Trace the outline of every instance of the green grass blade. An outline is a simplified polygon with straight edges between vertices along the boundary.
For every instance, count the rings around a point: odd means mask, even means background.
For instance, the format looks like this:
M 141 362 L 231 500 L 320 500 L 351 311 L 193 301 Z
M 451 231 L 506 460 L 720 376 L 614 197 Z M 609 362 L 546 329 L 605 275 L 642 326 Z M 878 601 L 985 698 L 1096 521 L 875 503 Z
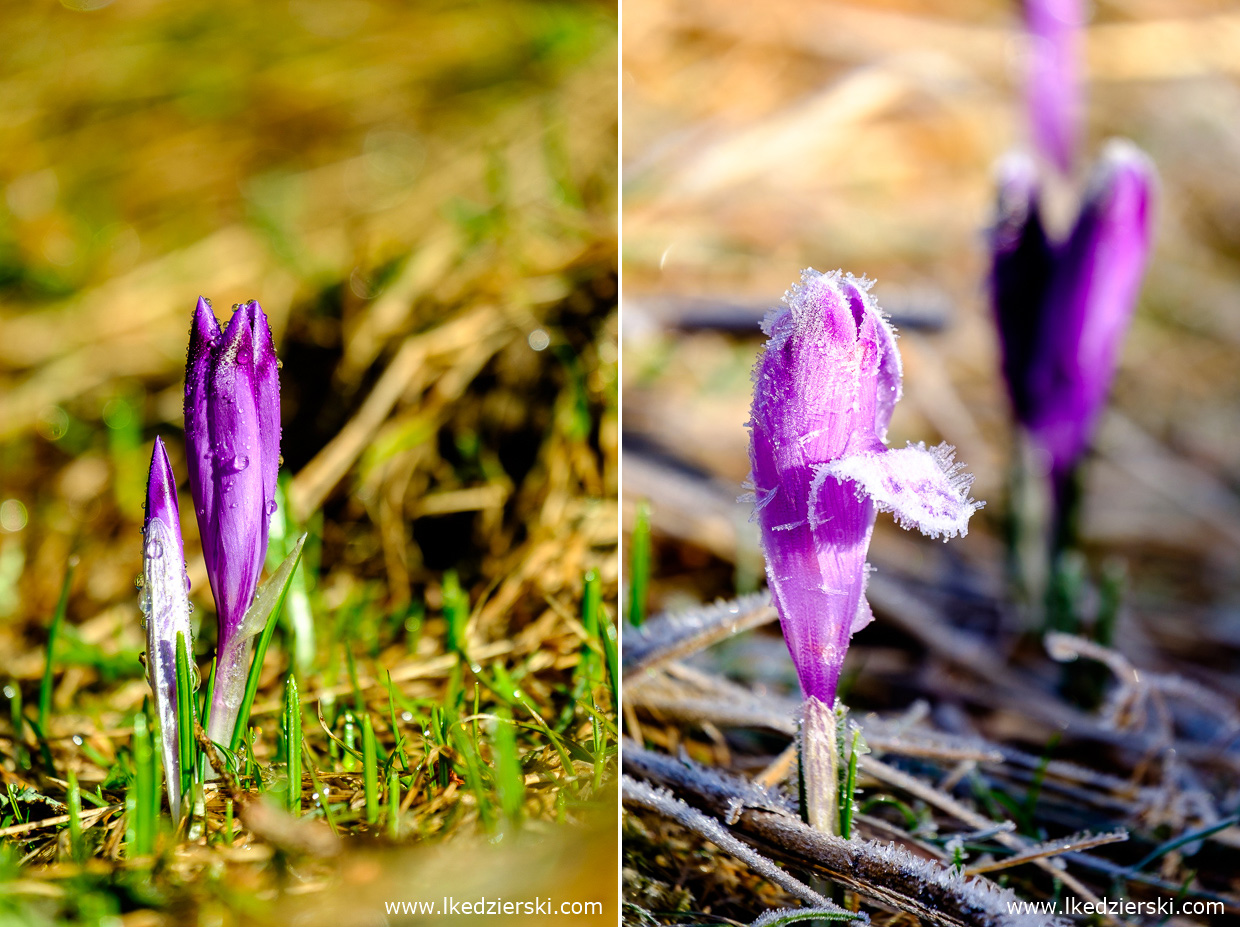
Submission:
M 841 794 L 840 811 L 840 835 L 845 839 L 850 839 L 854 811 L 857 765 L 858 761 L 858 749 L 861 731 L 858 729 L 853 731 L 848 760 L 847 770 Z
M 611 707 L 612 711 L 618 713 L 620 709 L 620 674 L 618 656 L 618 644 L 616 628 L 606 613 L 600 612 L 600 639 L 604 652 L 608 672 L 612 701 Z
M 400 782 L 399 773 L 394 765 L 389 769 L 387 792 L 388 805 L 387 818 L 389 837 L 394 840 L 400 839 Z
M 443 612 L 447 624 L 446 649 L 464 656 L 465 652 L 467 626 L 470 608 L 468 593 L 461 588 L 457 574 L 454 570 L 447 570 L 444 575 L 442 586 Z
M 516 739 L 516 730 L 506 707 L 496 711 L 497 718 L 492 745 L 496 784 L 501 809 L 507 819 L 515 826 L 520 824 L 524 799 L 525 784 Z
M 480 761 L 475 743 L 471 741 L 464 724 L 456 724 L 452 730 L 453 745 L 464 763 L 466 786 L 475 796 L 479 816 L 484 830 L 490 832 L 494 827 L 494 813 L 490 797 L 485 790 Z
M 183 632 L 178 632 L 176 639 L 176 672 L 177 724 L 180 795 L 188 795 L 194 780 L 194 753 L 192 691 L 192 684 L 190 672 L 188 650 Z M 168 737 L 172 732 L 165 732 L 163 736 Z
M 68 561 L 57 605 L 53 615 L 48 635 L 45 666 L 40 688 L 38 714 L 38 722 L 40 731 L 46 734 L 50 715 L 53 681 L 54 658 L 57 643 L 67 610 L 67 606 L 73 577 L 78 561 L 77 556 L 71 556 Z
M 307 673 L 312 669 L 316 651 L 315 627 L 306 584 L 306 567 L 294 570 L 285 610 L 293 644 L 294 664 L 301 675 Z M 293 525 L 289 519 L 288 490 L 290 476 L 287 471 L 281 472 L 276 491 L 277 508 L 270 519 L 270 537 L 273 542 L 272 551 L 278 551 L 285 557 L 292 553 L 295 541 L 292 533 Z
M 363 740 L 363 771 L 365 799 L 366 823 L 372 826 L 377 823 L 379 815 L 378 800 L 378 770 L 377 747 L 371 718 L 367 713 L 362 720 Z
M 288 775 L 287 809 L 295 816 L 300 816 L 301 810 L 302 775 L 301 766 L 301 747 L 302 741 L 300 700 L 295 677 L 291 673 L 286 680 L 284 714 L 284 730 Z
M 76 862 L 82 862 L 85 857 L 85 850 L 81 818 L 81 794 L 76 774 L 71 770 L 67 772 L 68 789 L 66 799 L 66 803 L 69 820 L 70 852 L 72 859 Z
M 597 569 L 592 569 L 585 573 L 582 603 L 582 624 L 587 636 L 581 650 L 581 660 L 579 670 L 586 682 L 586 690 L 591 694 L 598 681 L 599 669 L 599 654 L 594 648 L 595 639 L 600 637 L 599 615 L 601 602 L 601 580 Z
M 631 539 L 630 555 L 628 621 L 634 626 L 640 626 L 644 623 L 650 571 L 651 543 L 650 510 L 648 503 L 643 500 L 637 504 L 636 517 Z
M 131 858 L 146 856 L 152 853 L 155 822 L 152 812 L 154 804 L 152 796 L 157 796 L 157 784 L 154 780 L 153 746 L 147 718 L 145 712 L 138 712 L 134 718 L 134 730 L 132 742 L 132 754 L 134 770 L 134 779 L 129 788 L 127 795 L 129 822 L 128 840 Z

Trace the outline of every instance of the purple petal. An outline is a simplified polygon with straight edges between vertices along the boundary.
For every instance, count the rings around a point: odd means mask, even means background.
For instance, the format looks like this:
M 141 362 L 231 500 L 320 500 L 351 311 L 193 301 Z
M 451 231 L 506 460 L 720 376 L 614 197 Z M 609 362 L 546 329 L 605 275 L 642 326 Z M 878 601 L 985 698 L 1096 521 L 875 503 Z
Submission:
M 255 397 L 259 419 L 259 466 L 263 481 L 263 537 L 267 537 L 267 524 L 276 507 L 275 499 L 280 457 L 281 425 L 279 366 L 267 317 L 257 302 L 252 301 L 239 309 L 247 314 L 247 323 L 251 326 L 254 355 L 255 383 Z
M 1038 205 L 1039 191 L 1035 165 L 1026 155 L 1016 153 L 1006 157 L 999 166 L 997 220 L 991 233 L 992 263 L 990 284 L 992 307 L 999 333 L 1003 372 L 1016 418 L 1028 424 L 1034 403 L 1029 382 L 1039 330 L 1043 323 L 1043 313 L 1049 311 L 1045 296 L 1053 271 L 1053 254 L 1040 218 Z
M 1081 56 L 1081 29 L 1084 19 L 1081 0 L 1025 0 L 1026 25 L 1032 42 L 1028 94 L 1033 134 L 1036 144 L 1049 160 L 1066 174 L 1071 170 L 1077 145 L 1082 108 L 1078 61 Z
M 209 430 L 209 405 L 207 383 L 212 363 L 212 352 L 221 339 L 221 332 L 208 299 L 199 297 L 191 329 L 186 365 L 184 411 L 187 464 L 190 490 L 209 574 L 214 572 L 214 529 L 215 499 L 212 476 L 214 467 Z
M 179 631 L 193 653 L 188 589 L 175 480 L 162 440 L 156 437 L 148 481 L 147 512 L 144 531 L 142 602 L 147 640 L 147 672 L 161 729 L 166 781 L 174 818 L 179 814 L 180 787 L 179 764 L 179 736 L 176 691 L 176 640 Z
M 216 568 L 210 578 L 220 620 L 221 647 L 239 625 L 253 597 L 266 551 L 264 486 L 261 462 L 262 447 L 257 399 L 252 330 L 245 312 L 236 311 L 216 350 L 208 381 L 210 401 L 209 432 L 212 450 L 213 482 L 216 504 L 214 549 Z
M 1136 303 L 1151 244 L 1151 214 L 1156 172 L 1148 158 L 1130 142 L 1112 141 L 1104 151 L 1076 226 L 1057 256 L 1057 264 L 1046 299 L 1046 313 L 1054 313 L 1039 333 L 1035 362 L 1029 374 L 1030 391 L 1037 400 L 1027 422 L 1034 438 L 1050 453 L 1055 480 L 1062 481 L 1084 453 L 1113 378 L 1122 341 Z
M 764 326 L 770 340 L 754 371 L 755 391 L 751 422 L 751 459 L 755 496 L 755 516 L 760 525 L 770 587 L 805 694 L 832 704 L 849 637 L 863 602 L 866 551 L 875 516 L 875 506 L 838 484 L 811 495 L 815 467 L 849 452 L 878 448 L 898 392 L 899 368 L 892 332 L 868 292 L 868 283 L 839 273 L 819 274 L 810 269 L 786 296 L 787 308 L 770 316 Z
M 929 449 L 921 443 L 900 449 L 885 449 L 874 454 L 853 455 L 826 463 L 817 469 L 815 486 L 840 482 L 854 486 L 856 492 L 871 499 L 880 511 L 890 511 L 903 528 L 915 527 L 928 536 L 946 538 L 966 534 L 969 519 L 982 505 L 969 497 L 973 476 L 962 472 L 964 464 L 954 463 L 954 450 L 945 444 Z

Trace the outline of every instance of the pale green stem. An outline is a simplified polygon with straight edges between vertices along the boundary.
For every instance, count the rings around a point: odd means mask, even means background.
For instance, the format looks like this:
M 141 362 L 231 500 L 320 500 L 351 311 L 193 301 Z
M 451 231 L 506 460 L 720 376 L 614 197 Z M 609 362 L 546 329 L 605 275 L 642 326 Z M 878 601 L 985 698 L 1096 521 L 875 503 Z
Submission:
M 221 642 L 217 656 L 216 673 L 207 733 L 210 740 L 227 745 L 231 742 L 234 727 L 244 697 L 254 641 L 254 635 L 232 637 Z
M 838 754 L 836 742 L 836 721 L 834 708 L 813 697 L 805 699 L 801 731 L 801 758 L 807 823 L 815 829 L 833 835 L 838 833 Z

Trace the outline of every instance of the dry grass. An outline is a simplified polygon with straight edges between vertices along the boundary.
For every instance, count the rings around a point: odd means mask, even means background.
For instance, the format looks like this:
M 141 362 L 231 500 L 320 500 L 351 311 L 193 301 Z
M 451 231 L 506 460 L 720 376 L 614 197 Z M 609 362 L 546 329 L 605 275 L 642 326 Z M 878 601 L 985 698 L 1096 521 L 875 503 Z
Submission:
M 376 922 L 386 900 L 439 900 L 446 895 L 604 902 L 598 923 L 614 922 L 615 725 L 598 642 L 582 630 L 581 595 L 586 571 L 599 572 L 604 613 L 614 617 L 617 576 L 615 11 L 605 5 L 325 3 L 297 1 L 286 5 L 117 3 L 95 12 L 9 3 L 0 13 L 11 48 L 0 67 L 3 209 L 0 213 L 0 635 L 8 700 L 34 718 L 52 614 L 71 557 L 78 563 L 53 661 L 52 714 L 42 738 L 25 722 L 0 726 L 4 799 L 1 917 L 16 922 Z M 254 713 L 256 767 L 233 791 L 213 783 L 187 836 L 166 823 L 154 858 L 131 860 L 125 841 L 132 718 L 147 696 L 136 595 L 146 465 L 154 435 L 162 435 L 182 479 L 181 382 L 190 309 L 200 292 L 220 307 L 257 297 L 270 316 L 283 366 L 284 471 L 290 476 L 288 515 L 309 533 L 301 611 L 314 625 L 314 644 L 283 623 L 269 652 Z M 277 712 L 285 675 L 297 668 L 308 757 L 301 819 L 271 803 L 285 789 Z M 399 818 L 393 830 L 385 780 L 381 824 L 367 824 L 360 764 L 336 741 L 356 738 L 368 714 L 383 752 L 399 757 Z M 189 570 L 201 620 L 197 650 L 205 676 L 215 634 L 196 527 L 182 496 Z M 103 807 L 85 806 L 87 862 L 73 862 L 62 806 L 69 770 Z M 513 718 L 524 799 L 501 810 L 495 729 Z M 446 646 L 445 589 L 457 576 L 469 611 L 456 650 Z M 235 799 L 235 830 L 227 840 L 224 799 Z

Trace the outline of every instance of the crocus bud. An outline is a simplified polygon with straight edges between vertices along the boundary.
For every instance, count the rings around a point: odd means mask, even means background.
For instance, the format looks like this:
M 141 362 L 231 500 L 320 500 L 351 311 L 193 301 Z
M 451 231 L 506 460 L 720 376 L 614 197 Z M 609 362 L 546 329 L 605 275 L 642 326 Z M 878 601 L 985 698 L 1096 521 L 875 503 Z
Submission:
M 1119 349 L 1134 309 L 1151 244 L 1151 219 L 1155 174 L 1151 161 L 1129 141 L 1111 141 L 1104 150 L 1071 233 L 1063 243 L 1047 242 L 1038 213 L 1038 191 L 1028 162 L 1010 158 L 1000 176 L 999 215 L 992 242 L 992 300 L 1003 353 L 1003 367 L 1016 417 L 1048 456 L 1053 483 L 1059 493 L 1085 452 L 1115 373 Z
M 872 620 L 865 594 L 867 572 L 866 555 L 877 511 L 890 511 L 904 527 L 915 526 L 932 537 L 965 534 L 969 518 L 981 504 L 968 497 L 972 477 L 961 473 L 950 448 L 913 445 L 891 450 L 884 441 L 901 388 L 901 363 L 894 332 L 869 292 L 870 282 L 837 272 L 824 275 L 809 269 L 785 297 L 786 307 L 769 315 L 763 327 L 769 339 L 755 367 L 750 446 L 755 516 L 760 526 L 769 584 L 804 694 L 828 707 L 834 702 L 838 680 L 851 634 Z
M 279 460 L 280 418 L 278 364 L 267 319 L 256 301 L 238 306 L 222 334 L 208 300 L 199 298 L 191 331 L 186 373 L 185 416 L 190 482 L 208 575 L 217 610 L 219 630 L 215 687 L 208 728 L 209 737 L 220 742 L 229 740 L 247 674 L 252 635 L 241 633 L 242 621 L 254 595 L 267 550 L 269 521 L 276 508 L 275 493 Z
M 1027 89 L 1033 136 L 1038 149 L 1062 172 L 1067 173 L 1071 170 L 1077 146 L 1082 107 L 1079 71 L 1081 34 L 1084 18 L 1081 0 L 1024 0 L 1026 26 L 1032 44 Z
M 180 787 L 179 738 L 176 683 L 176 647 L 178 631 L 187 645 L 192 640 L 190 624 L 189 583 L 186 571 L 175 478 L 162 440 L 156 437 L 149 473 L 144 537 L 143 580 L 140 597 L 147 639 L 146 667 L 161 728 L 166 784 L 174 820 L 179 816 Z

